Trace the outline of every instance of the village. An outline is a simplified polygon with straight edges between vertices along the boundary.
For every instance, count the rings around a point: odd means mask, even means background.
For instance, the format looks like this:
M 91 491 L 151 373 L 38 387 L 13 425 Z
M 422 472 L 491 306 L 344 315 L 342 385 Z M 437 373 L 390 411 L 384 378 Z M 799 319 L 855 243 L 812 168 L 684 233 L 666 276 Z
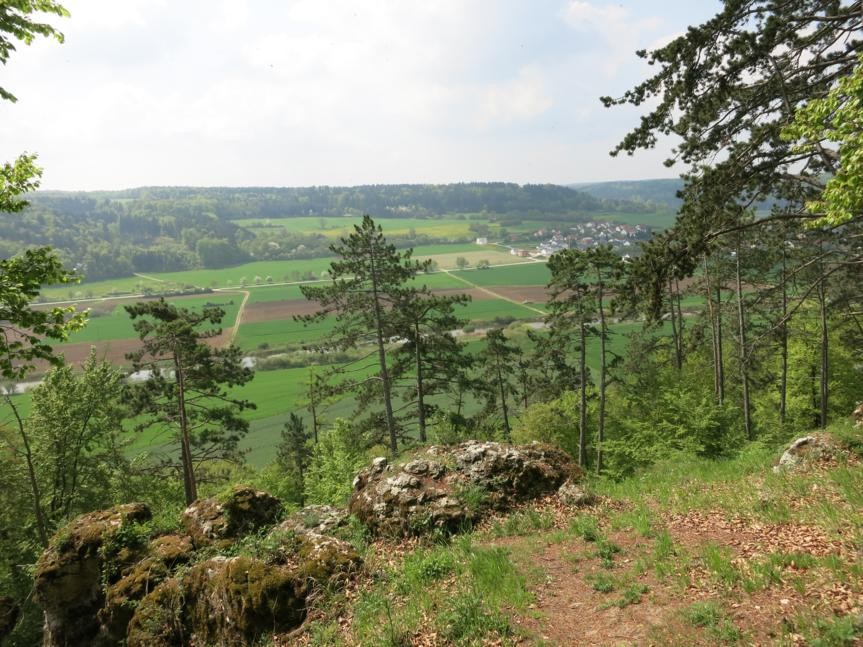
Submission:
M 588 221 L 565 228 L 542 228 L 533 233 L 533 238 L 539 241 L 534 248 L 524 247 L 509 247 L 512 256 L 523 257 L 547 258 L 559 251 L 570 248 L 577 249 L 587 249 L 601 245 L 610 244 L 614 250 L 626 257 L 638 241 L 649 239 L 650 227 L 641 224 L 633 225 L 604 221 Z M 488 237 L 478 237 L 475 244 L 484 245 L 488 244 Z

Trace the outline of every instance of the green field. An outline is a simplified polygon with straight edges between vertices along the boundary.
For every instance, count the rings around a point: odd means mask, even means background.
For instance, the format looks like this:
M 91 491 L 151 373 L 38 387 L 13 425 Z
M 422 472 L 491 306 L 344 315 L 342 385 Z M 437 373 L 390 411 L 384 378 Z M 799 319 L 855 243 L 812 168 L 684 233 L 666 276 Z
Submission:
M 133 338 L 137 336 L 133 328 L 133 323 L 123 305 L 116 305 L 110 313 L 91 317 L 84 328 L 71 334 L 68 343 L 97 342 Z M 229 295 L 209 294 L 201 296 L 171 298 L 167 300 L 177 306 L 199 311 L 206 305 L 217 305 L 226 312 L 222 322 L 222 327 L 229 327 L 234 325 L 241 297 L 237 295 Z
M 550 271 L 545 263 L 531 263 L 527 264 L 498 267 L 482 270 L 469 270 L 452 272 L 456 276 L 461 277 L 479 286 L 517 286 L 546 285 L 550 279 Z
M 288 344 L 296 346 L 319 339 L 327 334 L 333 329 L 336 321 L 332 318 L 327 318 L 320 322 L 316 322 L 308 325 L 289 319 L 258 322 L 241 325 L 239 333 L 235 341 L 241 348 L 252 350 L 260 347 L 263 343 L 270 347 L 280 346 Z

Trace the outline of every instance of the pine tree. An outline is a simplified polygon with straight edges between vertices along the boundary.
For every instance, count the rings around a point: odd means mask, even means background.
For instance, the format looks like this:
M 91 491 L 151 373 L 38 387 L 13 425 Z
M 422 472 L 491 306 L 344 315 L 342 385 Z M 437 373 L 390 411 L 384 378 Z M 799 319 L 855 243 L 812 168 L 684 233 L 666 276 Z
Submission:
M 341 350 L 352 349 L 369 342 L 377 349 L 377 380 L 380 387 L 379 393 L 384 405 L 384 414 L 390 450 L 395 455 L 398 451 L 398 434 L 392 403 L 392 380 L 385 347 L 390 339 L 404 337 L 405 330 L 392 310 L 404 297 L 408 281 L 428 267 L 428 261 L 420 262 L 412 260 L 412 249 L 400 252 L 384 238 L 381 228 L 367 214 L 360 225 L 355 225 L 354 232 L 329 248 L 340 260 L 332 261 L 329 272 L 332 282 L 324 286 L 302 285 L 301 290 L 306 298 L 319 303 L 321 308 L 316 314 L 297 318 L 308 323 L 332 316 L 336 323 L 331 334 L 318 345 L 321 350 Z M 362 385 L 362 381 L 351 381 L 350 386 L 357 388 Z
M 215 348 L 206 341 L 222 332 L 216 326 L 221 322 L 225 311 L 216 307 L 206 307 L 200 312 L 194 312 L 159 299 L 125 307 L 143 344 L 139 350 L 127 355 L 135 371 L 146 371 L 146 379 L 130 386 L 130 400 L 135 414 L 148 416 L 138 429 L 156 425 L 170 429 L 180 450 L 179 469 L 183 479 L 186 504 L 197 499 L 198 470 L 204 464 L 214 461 L 241 461 L 238 443 L 248 430 L 248 422 L 238 415 L 245 409 L 256 407 L 253 403 L 230 396 L 226 388 L 245 384 L 253 378 L 253 372 L 242 365 L 241 350 L 233 345 L 223 348 Z M 178 463 L 166 457 L 162 464 L 173 467 Z
M 277 461 L 283 472 L 292 476 L 298 493 L 298 502 L 301 507 L 305 505 L 305 476 L 312 453 L 309 443 L 310 437 L 303 421 L 296 413 L 292 412 L 284 426 L 281 432 L 281 441 L 277 448 Z

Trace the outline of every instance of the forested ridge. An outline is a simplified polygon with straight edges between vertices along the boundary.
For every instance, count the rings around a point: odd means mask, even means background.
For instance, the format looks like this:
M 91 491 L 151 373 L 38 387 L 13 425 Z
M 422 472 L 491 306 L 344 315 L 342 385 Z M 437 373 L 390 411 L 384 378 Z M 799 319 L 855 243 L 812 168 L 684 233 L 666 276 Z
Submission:
M 106 192 L 36 192 L 29 198 L 30 206 L 15 215 L 0 214 L 0 254 L 10 257 L 24 246 L 48 245 L 57 250 L 65 261 L 91 280 L 129 276 L 136 272 L 177 271 L 199 267 L 223 267 L 261 258 L 278 259 L 309 258 L 327 255 L 328 240 L 322 236 L 294 234 L 271 238 L 260 236 L 231 220 L 313 216 L 318 217 L 372 214 L 377 218 L 432 218 L 449 214 L 480 214 L 512 223 L 524 219 L 570 222 L 589 219 L 595 213 L 650 213 L 648 207 L 623 200 L 604 200 L 557 185 L 520 185 L 509 183 L 468 183 L 441 185 L 387 185 L 343 187 L 273 188 L 217 188 L 155 187 Z M 399 241 L 401 246 L 431 242 L 447 242 L 420 236 Z

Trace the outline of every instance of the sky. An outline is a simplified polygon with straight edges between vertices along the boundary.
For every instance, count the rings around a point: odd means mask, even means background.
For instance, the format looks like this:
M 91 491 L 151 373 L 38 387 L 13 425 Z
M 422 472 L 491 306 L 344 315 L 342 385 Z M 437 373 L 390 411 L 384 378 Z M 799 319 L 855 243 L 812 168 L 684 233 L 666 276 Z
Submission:
M 18 103 L 0 102 L 0 162 L 26 151 L 38 153 L 45 189 L 90 190 L 162 185 L 227 186 L 288 186 L 491 181 L 571 183 L 674 176 L 662 163 L 673 141 L 632 157 L 609 157 L 608 152 L 638 121 L 639 111 L 630 107 L 603 108 L 598 96 L 617 96 L 647 76 L 652 69 L 634 55 L 635 50 L 660 46 L 719 10 L 718 0 L 215 0 L 65 0 L 71 18 L 49 20 L 65 33 L 65 44 L 41 38 L 29 46 L 20 45 L 1 72 L 0 83 L 18 97 Z

